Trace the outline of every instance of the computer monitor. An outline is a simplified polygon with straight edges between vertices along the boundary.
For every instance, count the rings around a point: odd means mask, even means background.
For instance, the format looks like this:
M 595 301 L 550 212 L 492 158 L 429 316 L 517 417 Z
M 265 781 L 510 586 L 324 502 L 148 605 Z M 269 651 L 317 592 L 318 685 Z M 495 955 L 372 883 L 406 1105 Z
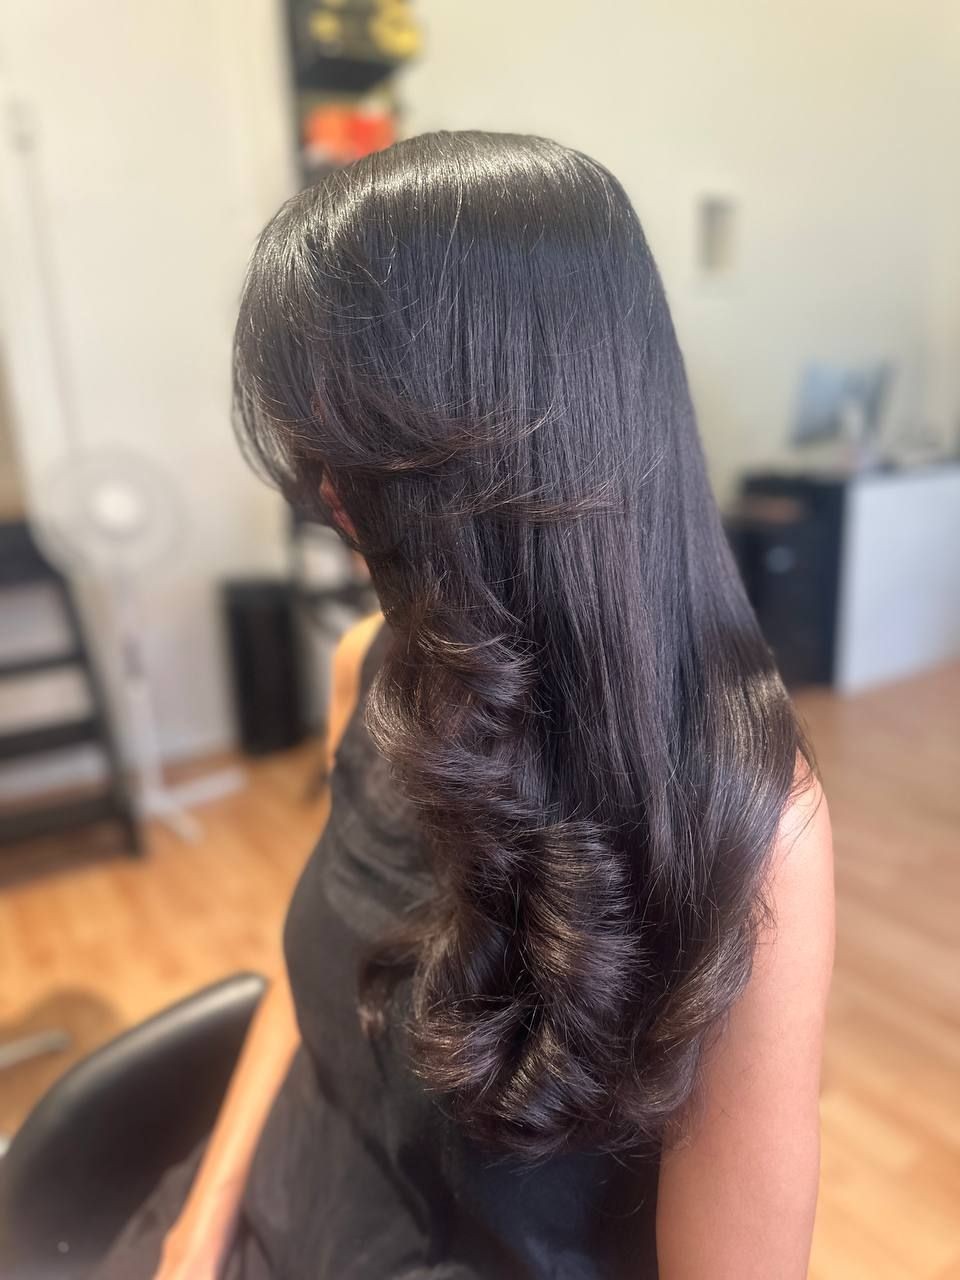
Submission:
M 809 364 L 802 373 L 790 434 L 790 443 L 797 446 L 847 439 L 852 435 L 857 436 L 853 443 L 876 438 L 889 397 L 895 370 L 890 362 L 885 361 L 862 367 L 846 367 L 817 364 Z

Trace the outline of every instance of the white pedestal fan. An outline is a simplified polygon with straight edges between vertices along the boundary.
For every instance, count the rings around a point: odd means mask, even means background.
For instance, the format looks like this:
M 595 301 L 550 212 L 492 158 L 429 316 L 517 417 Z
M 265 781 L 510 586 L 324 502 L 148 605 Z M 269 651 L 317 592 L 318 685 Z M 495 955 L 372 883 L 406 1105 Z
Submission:
M 40 138 L 28 104 L 18 100 L 11 105 L 11 142 L 20 160 L 23 202 L 32 231 L 34 264 L 45 318 L 49 371 L 60 408 L 64 438 L 63 460 L 44 476 L 30 497 L 30 522 L 37 540 L 52 562 L 69 577 L 91 580 L 103 588 L 110 616 L 108 620 L 122 658 L 120 689 L 138 785 L 136 795 L 141 815 L 159 818 L 185 839 L 196 839 L 201 829 L 189 811 L 197 805 L 233 791 L 245 781 L 240 769 L 219 770 L 174 788 L 164 783 L 148 664 L 148 649 L 140 607 L 147 576 L 172 550 L 185 525 L 176 489 L 159 467 L 126 448 L 85 448 L 71 392 L 70 362 L 59 301 L 59 278 L 50 242 L 48 208 L 37 158 Z
M 169 786 L 164 779 L 150 675 L 148 641 L 141 605 L 149 573 L 172 554 L 184 528 L 183 513 L 175 489 L 162 471 L 146 459 L 128 450 L 106 449 L 71 455 L 45 477 L 34 496 L 30 519 L 37 540 L 53 563 L 69 577 L 91 582 L 101 589 L 108 611 L 107 622 L 122 663 L 119 689 L 129 742 L 129 751 L 136 773 L 135 799 L 140 816 L 160 819 L 184 840 L 197 841 L 202 830 L 190 810 L 241 788 L 245 779 L 242 769 L 230 768 L 209 772 L 182 785 Z

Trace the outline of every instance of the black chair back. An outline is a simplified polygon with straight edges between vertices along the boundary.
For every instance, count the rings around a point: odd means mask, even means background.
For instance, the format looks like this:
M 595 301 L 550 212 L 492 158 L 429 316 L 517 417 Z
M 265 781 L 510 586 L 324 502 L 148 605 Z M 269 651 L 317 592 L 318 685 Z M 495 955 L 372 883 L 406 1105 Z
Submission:
M 166 1170 L 187 1157 L 212 1129 L 250 1021 L 266 986 L 263 977 L 245 972 L 210 986 L 119 1036 L 67 1072 L 37 1104 L 15 1136 L 0 1164 L 0 1275 L 9 1280 L 76 1280 L 105 1254 L 123 1226 L 153 1190 Z

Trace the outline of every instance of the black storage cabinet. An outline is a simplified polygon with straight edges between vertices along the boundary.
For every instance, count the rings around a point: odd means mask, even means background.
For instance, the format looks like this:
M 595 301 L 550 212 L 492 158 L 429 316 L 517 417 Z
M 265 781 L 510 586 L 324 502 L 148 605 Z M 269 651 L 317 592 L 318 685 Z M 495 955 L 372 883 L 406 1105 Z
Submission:
M 262 755 L 292 747 L 302 741 L 306 731 L 293 590 L 289 581 L 273 579 L 247 579 L 228 582 L 223 587 L 235 706 L 241 744 L 247 755 Z
M 786 684 L 793 686 L 833 683 L 840 582 L 845 483 L 841 480 L 770 473 L 750 475 L 743 482 L 739 502 L 727 522 L 728 532 L 751 603 Z

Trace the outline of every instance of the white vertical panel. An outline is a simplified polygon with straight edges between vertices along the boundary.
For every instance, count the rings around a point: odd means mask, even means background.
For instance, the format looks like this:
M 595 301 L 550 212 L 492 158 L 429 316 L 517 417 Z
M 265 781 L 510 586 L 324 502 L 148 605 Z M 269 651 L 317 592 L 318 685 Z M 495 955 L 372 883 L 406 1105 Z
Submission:
M 960 468 L 955 466 L 914 473 L 863 478 L 850 484 L 846 512 L 837 657 L 837 685 L 848 692 L 915 673 L 960 656 Z

